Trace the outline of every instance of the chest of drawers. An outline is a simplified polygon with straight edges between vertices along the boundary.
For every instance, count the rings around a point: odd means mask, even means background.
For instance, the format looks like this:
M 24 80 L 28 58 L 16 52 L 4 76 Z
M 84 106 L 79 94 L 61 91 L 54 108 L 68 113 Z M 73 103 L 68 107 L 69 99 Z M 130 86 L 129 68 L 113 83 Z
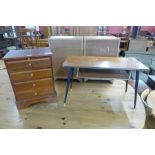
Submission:
M 17 108 L 21 109 L 33 104 L 40 102 L 44 103 L 45 101 L 50 103 L 56 101 L 56 93 L 54 85 L 53 71 L 52 66 L 52 53 L 50 49 L 51 48 L 37 48 L 35 49 L 14 50 L 12 50 L 7 53 L 3 59 L 5 63 L 9 76 L 15 96 Z

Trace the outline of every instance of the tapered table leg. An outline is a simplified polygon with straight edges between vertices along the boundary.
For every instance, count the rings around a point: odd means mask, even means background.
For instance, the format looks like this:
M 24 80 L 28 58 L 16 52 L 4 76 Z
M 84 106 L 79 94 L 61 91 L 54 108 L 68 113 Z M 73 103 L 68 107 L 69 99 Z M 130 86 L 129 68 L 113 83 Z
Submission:
M 129 80 L 126 80 L 126 83 L 125 92 L 127 92 L 128 86 L 128 84 Z M 130 79 L 130 77 L 129 73 L 130 75 L 130 71 L 127 70 L 126 72 L 128 73 L 129 77 Z
M 136 71 L 136 75 L 135 84 L 135 90 L 134 103 L 134 108 L 136 108 L 137 94 L 138 87 L 139 77 L 139 71 Z
M 67 95 L 68 97 L 68 91 L 71 79 L 72 79 L 72 74 L 74 73 L 72 73 L 74 69 L 72 68 L 68 68 L 68 75 L 66 85 L 66 89 L 64 101 L 64 105 L 66 105 Z
M 70 88 L 72 92 L 72 90 L 73 78 L 74 72 L 74 68 L 72 68 L 71 75 L 71 79 L 70 82 L 71 80 Z
M 128 80 L 126 80 L 126 85 L 125 92 L 127 92 L 128 84 Z

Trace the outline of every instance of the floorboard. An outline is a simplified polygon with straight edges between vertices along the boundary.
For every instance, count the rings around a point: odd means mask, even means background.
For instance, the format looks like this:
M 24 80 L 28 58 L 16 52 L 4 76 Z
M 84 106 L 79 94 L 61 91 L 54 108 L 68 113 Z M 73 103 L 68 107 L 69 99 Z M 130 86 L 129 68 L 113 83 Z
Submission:
M 14 129 L 122 129 L 139 128 L 143 128 L 145 120 L 145 112 L 144 107 L 139 96 L 138 96 L 136 109 L 133 108 L 134 96 L 134 90 L 130 85 L 126 94 L 125 91 L 125 82 L 121 80 L 116 80 L 112 83 L 105 81 L 92 81 L 82 82 L 74 81 L 73 86 L 73 91 L 69 93 L 66 107 L 63 106 L 63 101 L 65 90 L 65 80 L 56 80 L 55 82 L 58 100 L 57 103 L 42 103 L 33 105 L 25 109 L 19 110 L 16 108 L 14 95 L 12 89 L 8 76 L 6 69 L 1 69 L 0 72 L 0 129 L 8 129 L 6 128 Z

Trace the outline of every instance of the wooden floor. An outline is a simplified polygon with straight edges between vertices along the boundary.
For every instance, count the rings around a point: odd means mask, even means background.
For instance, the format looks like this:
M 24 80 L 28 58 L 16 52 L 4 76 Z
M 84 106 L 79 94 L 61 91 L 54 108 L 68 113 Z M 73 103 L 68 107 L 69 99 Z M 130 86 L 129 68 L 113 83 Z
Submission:
M 21 110 L 17 110 L 15 103 L 15 100 L 6 69 L 1 68 L 0 73 L 0 128 L 10 128 L 12 129 L 16 128 L 53 129 L 67 129 L 65 128 L 73 129 L 77 128 L 86 129 L 90 129 L 95 128 L 99 129 L 104 128 L 111 129 L 121 128 L 119 129 L 134 128 L 143 128 L 145 120 L 145 114 L 144 107 L 139 96 L 137 102 L 137 108 L 133 110 L 134 91 L 132 87 L 128 86 L 128 91 L 129 92 L 125 93 L 125 82 L 120 80 L 114 80 L 114 83 L 112 84 L 106 81 L 88 81 L 84 83 L 77 82 L 76 80 L 73 84 L 73 91 L 69 93 L 67 106 L 65 108 L 63 105 L 63 101 L 65 90 L 65 80 L 56 80 L 56 88 L 58 100 L 57 103 L 42 103 L 31 106 L 29 108 Z

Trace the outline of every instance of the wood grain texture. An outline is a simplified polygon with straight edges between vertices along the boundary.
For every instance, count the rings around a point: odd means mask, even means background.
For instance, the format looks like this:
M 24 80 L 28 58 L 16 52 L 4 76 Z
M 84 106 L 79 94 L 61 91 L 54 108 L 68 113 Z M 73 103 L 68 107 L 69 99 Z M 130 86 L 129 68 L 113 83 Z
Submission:
M 20 93 L 21 91 L 34 90 L 32 89 L 36 90 L 40 89 L 40 90 L 44 91 L 45 88 L 46 90 L 46 88 L 52 91 L 53 91 L 53 85 L 51 79 L 52 78 L 46 78 L 37 80 L 22 82 L 14 83 L 13 86 L 14 84 L 14 88 L 16 92 L 16 93 Z
M 43 57 L 41 58 L 34 59 L 28 60 L 30 59 L 24 60 L 19 60 L 13 61 L 15 60 L 10 61 L 6 61 L 7 68 L 8 68 L 10 72 L 19 72 L 23 71 L 24 68 L 24 71 L 34 70 L 38 69 L 51 68 L 51 62 L 50 57 Z
M 68 56 L 63 64 L 63 67 L 69 67 L 82 68 L 99 69 L 107 69 L 124 70 L 148 70 L 148 68 L 143 64 L 134 58 L 130 58 L 112 57 L 105 57 L 87 56 Z
M 18 110 L 15 104 L 15 99 L 9 79 L 8 75 L 6 70 L 0 70 L 0 78 L 1 76 L 0 85 L 1 89 L 0 94 L 0 128 L 7 129 L 35 129 L 39 127 L 45 129 L 119 129 L 143 128 L 145 121 L 145 110 L 141 100 L 138 95 L 137 102 L 137 106 L 135 110 L 133 107 L 133 103 L 134 89 L 129 85 L 127 93 L 125 93 L 125 82 L 121 80 L 114 80 L 114 84 L 104 81 L 89 81 L 85 83 L 80 83 L 75 80 L 73 84 L 73 91 L 69 92 L 68 101 L 69 101 L 66 107 L 63 106 L 64 93 L 64 89 L 66 84 L 66 80 L 57 80 L 55 83 L 57 94 L 57 101 L 53 101 L 55 96 L 51 96 L 51 97 L 47 103 L 43 97 L 43 99 L 39 98 L 40 104 L 33 104 L 27 108 Z M 38 102 L 38 99 L 34 99 L 34 103 Z M 26 101 L 22 104 L 28 106 Z M 17 104 L 18 108 L 21 104 Z
M 33 104 L 37 103 L 41 101 L 52 101 L 53 97 L 52 96 L 56 95 L 54 84 L 53 72 L 52 67 L 52 56 L 51 58 L 52 53 L 51 53 L 49 48 L 38 48 L 38 52 L 37 54 L 37 49 L 33 49 L 33 56 L 27 54 L 31 51 L 30 49 L 26 50 L 22 50 L 12 51 L 7 54 L 3 59 L 5 62 L 6 67 L 9 75 L 16 100 L 16 104 L 18 108 L 24 108 Z
M 51 49 L 48 47 L 44 47 L 46 48 L 40 48 L 28 49 L 14 50 L 10 50 L 3 58 L 3 60 L 11 59 L 26 58 L 31 57 L 31 58 L 35 57 L 39 57 L 43 55 L 46 56 L 51 56 L 52 54 Z
M 46 87 L 48 86 L 41 88 L 29 89 L 28 91 L 24 91 L 16 92 L 16 95 L 17 103 L 22 101 L 22 103 L 25 99 L 27 102 L 30 100 L 37 98 L 49 96 L 51 95 L 52 89 L 51 88 L 53 87 Z
M 52 79 L 52 72 L 50 68 L 46 69 L 44 69 L 29 71 L 20 72 L 16 72 L 10 73 L 11 78 L 13 82 L 22 82 L 27 81 L 36 80 L 44 78 L 48 78 L 51 77 Z

